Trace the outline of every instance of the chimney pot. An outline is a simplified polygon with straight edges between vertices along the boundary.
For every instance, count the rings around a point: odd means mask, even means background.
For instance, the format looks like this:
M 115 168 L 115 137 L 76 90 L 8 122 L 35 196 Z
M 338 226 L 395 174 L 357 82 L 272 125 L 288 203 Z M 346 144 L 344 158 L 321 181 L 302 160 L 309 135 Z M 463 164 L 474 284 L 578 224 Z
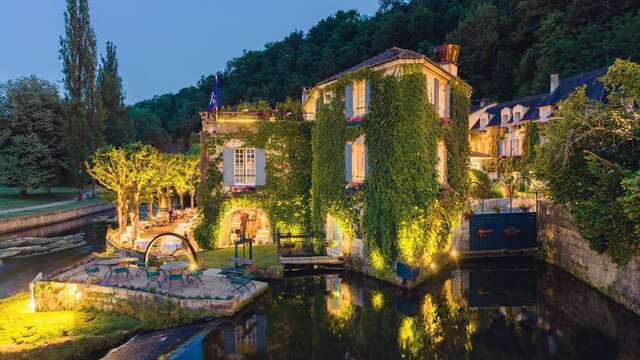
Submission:
M 460 46 L 455 44 L 445 44 L 438 46 L 434 47 L 434 51 L 436 59 L 440 67 L 452 74 L 452 75 L 457 76 L 458 70 L 458 66 L 457 64 L 460 52 Z

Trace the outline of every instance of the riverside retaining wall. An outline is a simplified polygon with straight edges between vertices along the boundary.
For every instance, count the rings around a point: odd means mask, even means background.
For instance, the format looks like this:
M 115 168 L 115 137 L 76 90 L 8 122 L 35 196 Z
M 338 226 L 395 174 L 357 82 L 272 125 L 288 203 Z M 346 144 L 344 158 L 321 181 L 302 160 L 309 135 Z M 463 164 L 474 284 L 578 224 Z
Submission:
M 539 205 L 539 241 L 546 261 L 572 274 L 578 278 L 634 312 L 640 315 L 640 259 L 636 257 L 629 262 L 625 267 L 620 267 L 613 263 L 607 255 L 600 254 L 590 248 L 588 243 L 580 234 L 573 222 L 570 214 L 562 207 L 547 201 L 541 201 Z
M 72 220 L 85 216 L 114 208 L 114 205 L 109 203 L 104 203 L 85 207 L 49 213 L 38 214 L 13 217 L 0 220 L 0 234 L 4 234 L 18 231 L 26 229 L 40 227 L 61 222 Z

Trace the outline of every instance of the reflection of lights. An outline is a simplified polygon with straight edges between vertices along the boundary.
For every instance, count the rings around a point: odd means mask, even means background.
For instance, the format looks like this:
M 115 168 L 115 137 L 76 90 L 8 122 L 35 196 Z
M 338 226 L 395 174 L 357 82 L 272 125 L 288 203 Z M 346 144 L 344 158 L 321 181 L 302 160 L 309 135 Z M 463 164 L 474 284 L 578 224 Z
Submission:
M 384 303 L 384 298 L 383 294 L 379 291 L 375 290 L 372 294 L 371 302 L 374 310 L 378 311 L 383 307 Z
M 36 310 L 35 301 L 32 299 L 31 299 L 28 304 L 28 308 L 33 312 L 37 311 Z

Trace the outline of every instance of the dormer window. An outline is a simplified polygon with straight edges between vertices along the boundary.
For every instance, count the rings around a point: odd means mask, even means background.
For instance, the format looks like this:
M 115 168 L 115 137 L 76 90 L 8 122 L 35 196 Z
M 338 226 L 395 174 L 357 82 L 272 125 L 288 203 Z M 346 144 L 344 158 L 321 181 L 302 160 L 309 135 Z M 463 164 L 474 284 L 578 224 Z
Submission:
M 353 117 L 361 116 L 365 115 L 365 102 L 366 84 L 366 80 L 357 80 L 359 81 L 354 81 L 353 86 Z
M 517 112 L 514 112 L 514 121 L 517 122 L 521 120 L 521 114 L 518 110 Z
M 509 118 L 508 114 L 502 114 L 502 123 L 505 124 L 507 123 Z
M 325 104 L 330 104 L 333 98 L 333 93 L 331 92 L 325 92 L 323 98 L 324 105 Z

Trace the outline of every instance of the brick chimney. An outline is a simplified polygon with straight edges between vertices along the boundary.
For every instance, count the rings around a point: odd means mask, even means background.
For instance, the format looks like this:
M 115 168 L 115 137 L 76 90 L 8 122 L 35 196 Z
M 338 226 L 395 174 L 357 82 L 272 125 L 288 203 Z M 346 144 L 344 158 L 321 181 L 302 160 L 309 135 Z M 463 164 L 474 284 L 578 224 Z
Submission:
M 560 81 L 559 74 L 557 73 L 552 73 L 550 76 L 550 93 L 557 89 L 559 85 Z
M 453 75 L 456 76 L 458 75 L 458 60 L 460 52 L 460 46 L 453 44 L 444 44 L 436 47 L 434 49 L 435 56 L 439 66 Z

